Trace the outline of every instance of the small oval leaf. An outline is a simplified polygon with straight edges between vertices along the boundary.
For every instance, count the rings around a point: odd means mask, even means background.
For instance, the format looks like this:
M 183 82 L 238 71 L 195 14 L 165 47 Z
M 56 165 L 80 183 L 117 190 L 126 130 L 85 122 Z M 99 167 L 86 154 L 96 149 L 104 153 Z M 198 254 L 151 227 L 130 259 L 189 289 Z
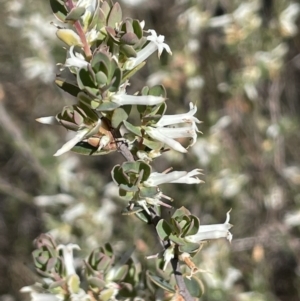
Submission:
M 107 23 L 107 25 L 113 28 L 115 28 L 118 23 L 122 21 L 122 11 L 120 6 L 119 3 L 115 3 L 110 12 L 109 17 Z

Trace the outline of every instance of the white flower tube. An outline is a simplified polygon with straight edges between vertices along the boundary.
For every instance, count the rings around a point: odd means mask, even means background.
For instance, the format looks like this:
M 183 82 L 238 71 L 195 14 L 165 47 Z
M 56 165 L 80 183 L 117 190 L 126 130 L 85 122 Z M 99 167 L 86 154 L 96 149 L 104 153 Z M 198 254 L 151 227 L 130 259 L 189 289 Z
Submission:
M 230 211 L 227 212 L 226 220 L 224 224 L 204 225 L 200 225 L 198 232 L 194 235 L 187 236 L 184 238 L 186 241 L 195 243 L 214 239 L 225 238 L 229 240 L 231 242 L 232 238 L 232 234 L 228 230 L 233 226 L 229 223 L 230 217 Z
M 160 96 L 154 96 L 150 95 L 144 96 L 128 95 L 124 93 L 118 93 L 120 94 L 115 94 L 111 97 L 112 102 L 116 103 L 121 106 L 126 105 L 147 105 L 151 106 L 159 104 L 165 101 L 165 98 Z
M 76 244 L 61 245 L 63 244 L 57 246 L 57 250 L 62 250 L 65 267 L 67 276 L 70 276 L 76 274 L 75 267 L 74 268 L 73 250 L 75 249 L 80 250 L 80 247 Z
M 193 184 L 198 184 L 203 182 L 197 177 L 195 176 L 202 174 L 200 169 L 195 169 L 190 172 L 182 171 L 175 171 L 165 174 L 166 173 L 161 173 L 153 172 L 149 177 L 144 183 L 145 186 L 154 187 L 155 187 L 162 184 L 169 183 Z
M 55 125 L 59 125 L 59 124 L 55 116 L 49 116 L 47 117 L 41 117 L 36 119 L 37 122 L 44 124 Z
M 195 124 L 190 124 L 189 126 L 183 127 L 174 128 L 162 127 L 155 128 L 153 127 L 146 127 L 144 128 L 146 132 L 149 136 L 155 140 L 160 141 L 167 145 L 173 149 L 180 152 L 185 153 L 187 152 L 186 148 L 185 148 L 177 141 L 173 139 L 188 138 L 192 138 L 192 143 L 191 141 L 190 146 L 194 145 L 197 139 L 197 133 L 198 129 L 193 125 Z
M 159 58 L 161 54 L 164 49 L 170 54 L 172 54 L 170 47 L 165 43 L 164 42 L 164 36 L 162 35 L 157 36 L 157 33 L 153 30 L 148 30 L 148 31 L 151 35 L 146 38 L 150 41 L 142 50 L 141 50 L 137 53 L 137 57 L 133 58 L 134 57 L 130 58 L 125 62 L 124 67 L 126 70 L 130 70 L 134 68 L 144 61 L 153 53 L 157 50 L 158 50 L 158 56 Z
M 90 129 L 89 128 L 85 128 L 85 129 L 78 131 L 77 135 L 76 135 L 70 140 L 63 145 L 54 155 L 55 156 L 59 156 L 72 149 L 75 145 L 83 140 L 90 131 Z
M 155 124 L 157 127 L 161 127 L 175 124 L 184 123 L 193 123 L 193 124 L 197 123 L 201 123 L 194 115 L 197 111 L 197 107 L 192 104 L 194 103 L 190 103 L 190 111 L 186 113 L 182 114 L 170 115 L 165 115 Z
M 88 63 L 84 58 L 85 57 L 81 54 L 76 52 L 74 52 L 74 46 L 71 46 L 68 52 L 68 57 L 66 60 L 65 66 L 68 67 L 82 68 L 87 67 Z

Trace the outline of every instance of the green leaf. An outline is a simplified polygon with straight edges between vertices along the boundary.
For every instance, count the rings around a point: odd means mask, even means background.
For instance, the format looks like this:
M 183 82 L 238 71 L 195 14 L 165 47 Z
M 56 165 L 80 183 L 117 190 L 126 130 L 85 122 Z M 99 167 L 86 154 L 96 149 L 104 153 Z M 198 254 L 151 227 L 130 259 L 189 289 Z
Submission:
M 106 20 L 110 11 L 110 7 L 108 3 L 109 2 L 104 1 L 102 5 L 101 6 L 101 12 L 102 10 L 104 17 L 105 15 L 105 18 Z
M 118 91 L 121 84 L 122 78 L 122 72 L 120 68 L 116 68 L 114 72 L 114 74 L 111 80 L 112 84 L 110 88 L 108 89 L 112 92 L 116 92 Z
M 104 290 L 100 292 L 99 296 L 99 300 L 104 301 L 108 301 L 113 300 L 112 298 L 114 297 L 115 293 L 114 289 L 112 288 L 107 288 L 109 289 L 104 289 Z
M 68 29 L 58 29 L 56 33 L 57 37 L 62 41 L 69 46 L 77 46 L 82 47 L 83 45 L 81 40 L 78 34 L 73 31 L 74 30 Z
M 166 91 L 163 85 L 158 85 L 151 87 L 149 90 L 148 95 L 159 96 L 161 96 L 165 98 L 166 96 Z
M 139 21 L 137 20 L 133 20 L 132 22 L 132 26 L 134 30 L 134 32 L 140 40 L 143 36 L 143 30 L 141 26 Z
M 132 57 L 136 57 L 137 55 L 137 54 L 133 47 L 128 45 L 120 45 L 120 51 L 128 58 Z
M 81 92 L 81 91 L 78 86 L 74 83 L 68 82 L 67 79 L 63 78 L 57 77 L 55 81 L 56 85 L 63 90 L 68 93 L 76 97 L 77 97 L 78 93 Z
M 113 27 L 107 26 L 105 28 L 108 35 L 111 39 L 114 42 L 119 43 L 119 38 L 118 40 L 117 34 Z M 108 44 L 110 44 L 109 41 Z
M 137 186 L 130 184 L 121 184 L 119 185 L 120 189 L 121 189 L 128 192 L 137 192 L 139 190 Z
M 104 155 L 114 151 L 116 151 L 112 149 L 108 150 L 97 150 L 97 148 L 93 146 L 86 142 L 81 141 L 73 147 L 71 151 L 72 151 L 78 154 L 83 155 L 91 156 Z
M 148 95 L 149 93 L 150 88 L 148 86 L 144 86 L 141 91 L 141 94 L 144 95 Z
M 107 102 L 102 102 L 97 108 L 98 111 L 111 111 L 119 107 L 120 106 L 116 103 L 112 102 L 109 102 L 105 101 Z
M 112 116 L 111 120 L 111 124 L 113 128 L 119 128 L 123 123 L 125 121 L 128 119 L 132 106 L 128 105 L 125 106 L 121 107 L 120 107 L 114 110 Z
M 107 21 L 107 25 L 113 28 L 117 27 L 116 26 L 116 24 L 120 23 L 122 20 L 122 11 L 120 6 L 119 3 L 115 3 L 111 10 Z
M 127 265 L 123 265 L 125 266 L 120 267 L 116 273 L 113 278 L 113 281 L 117 282 L 119 281 L 123 281 L 123 280 L 126 276 L 128 272 L 129 268 Z
M 114 254 L 113 249 L 110 243 L 106 243 L 101 249 L 103 249 L 103 251 L 105 254 L 113 259 L 114 259 Z
M 188 229 L 187 230 L 185 237 L 187 235 L 195 235 L 198 231 L 200 226 L 200 222 L 199 218 L 193 215 L 190 215 L 191 222 Z
M 146 163 L 146 162 L 139 160 L 138 161 L 130 162 L 126 162 L 122 164 L 122 168 L 125 174 L 126 173 L 135 173 L 136 175 L 140 174 L 142 170 L 144 174 L 142 179 L 148 179 L 149 175 L 150 175 L 152 170 L 151 166 Z
M 95 89 L 97 91 L 95 84 L 93 80 L 93 78 L 91 74 L 87 69 L 83 68 L 82 68 L 77 71 L 77 79 L 78 85 L 81 90 L 87 90 L 87 88 L 91 87 Z
M 82 16 L 83 16 L 85 12 L 85 8 L 83 7 L 74 7 L 68 14 L 65 19 L 65 20 L 70 21 L 76 21 L 80 19 L 81 17 Z
M 80 102 L 81 103 L 86 106 L 89 107 L 91 107 L 92 99 L 92 98 L 88 96 L 84 91 L 83 93 L 80 89 L 80 91 L 77 96 L 77 97 Z
M 149 140 L 151 139 L 144 138 L 143 140 L 143 144 L 151 149 L 156 150 L 160 150 L 164 145 L 165 144 L 159 141 Z
M 161 219 L 156 226 L 156 230 L 161 240 L 167 240 L 171 233 L 172 233 L 172 229 L 170 224 L 166 221 L 162 219 Z
M 97 289 L 102 290 L 105 286 L 106 285 L 105 281 L 100 279 L 97 277 L 89 277 L 88 280 L 89 285 L 93 288 L 99 288 Z
M 183 216 L 181 221 L 179 223 L 182 228 L 183 232 L 182 230 L 182 236 L 185 236 L 187 232 L 189 229 L 191 222 L 193 227 L 193 222 L 190 218 L 189 216 Z
M 191 215 L 190 211 L 183 206 L 181 207 L 180 208 L 176 210 L 172 216 L 173 219 L 174 217 L 174 219 L 178 217 L 181 217 L 185 215 Z
M 65 22 L 66 17 L 68 13 L 68 12 L 64 4 L 64 1 L 54 0 L 50 0 L 50 5 L 53 12 L 55 16 L 59 21 L 64 22 Z
M 115 165 L 112 170 L 111 173 L 112 178 L 116 185 L 124 184 L 128 184 L 129 183 L 129 179 L 128 177 L 123 171 L 122 167 L 119 165 Z
M 106 53 L 102 52 L 98 52 L 98 53 L 94 55 L 92 61 L 91 60 L 91 65 L 94 71 L 96 72 L 101 71 L 105 73 L 108 78 L 109 74 L 109 67 L 111 63 L 111 59 L 110 58 Z
M 140 187 L 140 192 L 139 194 L 141 198 L 145 198 L 147 197 L 151 198 L 152 196 L 152 198 L 156 196 L 158 192 L 158 188 L 156 187 L 142 187 L 141 189 Z
M 167 108 L 167 106 L 165 102 L 164 102 L 160 104 L 159 104 L 152 108 L 150 107 L 149 106 L 147 107 L 149 111 L 149 108 L 151 108 L 151 112 L 147 112 L 147 116 L 146 114 L 145 117 L 151 116 L 152 119 L 154 115 L 155 117 L 156 115 L 159 119 L 160 117 L 160 116 L 164 115 L 165 112 Z M 144 115 L 146 113 L 145 111 Z
M 173 287 L 171 286 L 169 282 L 162 278 L 154 275 L 150 272 L 148 272 L 147 275 L 150 280 L 158 286 L 167 291 L 172 292 L 170 293 L 175 293 L 175 291 Z
M 186 243 L 183 245 L 179 246 L 179 250 L 180 252 L 184 252 L 189 253 L 189 254 L 194 253 L 198 251 L 200 247 L 200 244 L 198 243 Z
M 173 226 L 173 230 L 175 231 L 177 236 L 180 236 L 182 232 L 182 229 L 177 221 L 173 218 L 171 218 L 171 222 Z
M 107 84 L 108 79 L 107 78 L 106 74 L 104 72 L 100 71 L 95 74 L 96 80 L 97 83 L 99 87 L 102 87 Z
M 50 258 L 47 263 L 45 270 L 46 271 L 50 272 L 51 270 L 55 268 L 56 264 L 60 263 L 59 262 L 57 258 Z
M 126 121 L 123 122 L 123 123 L 127 130 L 131 132 L 137 136 L 141 137 L 142 136 L 141 129 L 138 127 L 136 127 L 130 123 Z
M 200 280 L 194 276 L 192 276 L 191 279 L 184 277 L 184 281 L 187 288 L 191 295 L 196 298 L 200 298 L 203 294 L 204 292 L 204 286 L 201 280 Z
M 121 29 L 121 31 L 127 33 L 132 32 L 133 34 L 134 30 L 133 32 L 132 19 L 130 18 L 126 18 L 126 20 L 122 22 Z
M 125 44 L 128 45 L 135 45 L 139 40 L 136 34 L 132 32 L 128 32 L 126 33 L 121 37 L 120 41 Z
M 141 210 L 135 214 L 141 221 L 147 223 L 147 224 L 151 224 L 152 222 L 151 218 L 142 207 Z
M 171 234 L 169 237 L 169 239 L 180 246 L 183 245 L 185 245 L 186 242 L 184 242 L 186 241 L 176 235 Z
M 146 64 L 146 61 L 143 62 L 131 70 L 128 70 L 124 71 L 123 76 L 122 83 L 123 83 L 128 79 L 131 77 L 138 71 Z
M 106 24 L 106 18 L 103 12 L 100 8 L 100 1 L 95 2 L 97 3 L 93 17 L 88 28 L 88 30 L 90 30 L 94 28 L 96 25 L 96 28 L 99 32 Z

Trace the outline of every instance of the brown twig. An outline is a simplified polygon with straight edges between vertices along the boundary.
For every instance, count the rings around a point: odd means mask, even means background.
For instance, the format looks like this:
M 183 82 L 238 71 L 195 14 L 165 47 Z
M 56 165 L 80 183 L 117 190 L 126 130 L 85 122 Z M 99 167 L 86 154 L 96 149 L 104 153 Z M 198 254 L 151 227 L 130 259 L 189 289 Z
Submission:
M 178 293 L 183 297 L 185 301 L 194 301 L 194 298 L 190 295 L 189 291 L 188 291 L 184 281 L 183 276 L 180 270 L 180 266 L 179 261 L 177 257 L 175 257 L 170 261 L 173 269 L 173 271 L 178 288 Z
M 182 296 L 185 301 L 194 301 L 194 299 L 190 294 L 185 284 L 182 273 L 181 274 L 179 260 L 177 256 L 170 260 L 173 271 L 178 289 L 178 293 Z M 155 227 L 161 218 L 155 211 L 153 208 L 150 208 L 150 214 L 151 222 Z M 170 240 L 167 240 L 162 242 L 165 249 L 170 245 Z

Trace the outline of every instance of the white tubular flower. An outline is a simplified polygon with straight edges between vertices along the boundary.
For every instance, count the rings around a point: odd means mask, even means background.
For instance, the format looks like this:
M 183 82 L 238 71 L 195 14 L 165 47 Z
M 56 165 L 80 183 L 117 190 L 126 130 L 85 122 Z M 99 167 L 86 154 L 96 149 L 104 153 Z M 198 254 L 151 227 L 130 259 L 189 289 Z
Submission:
M 148 95 L 146 96 L 142 96 L 128 95 L 124 93 L 117 93 L 119 94 L 115 94 L 111 97 L 112 102 L 116 103 L 120 106 L 127 105 L 147 105 L 151 106 L 159 104 L 165 101 L 164 97 Z
M 151 138 L 155 140 L 160 141 L 167 145 L 171 148 L 179 152 L 185 153 L 188 151 L 177 141 L 173 139 L 188 138 L 192 138 L 192 143 L 191 141 L 190 146 L 194 145 L 197 139 L 197 133 L 198 129 L 193 125 L 195 124 L 192 124 L 185 127 L 171 128 L 157 127 L 159 128 L 149 127 L 144 127 L 144 128 L 146 132 Z
M 36 119 L 37 122 L 44 124 L 55 125 L 59 125 L 59 124 L 55 116 L 49 116 L 47 117 L 41 117 Z
M 200 169 L 195 169 L 190 172 L 182 171 L 175 171 L 165 174 L 166 173 L 161 173 L 153 172 L 149 177 L 144 183 L 145 186 L 154 187 L 155 187 L 162 184 L 169 183 L 193 184 L 198 184 L 203 182 L 197 177 L 195 176 L 199 175 L 203 175 L 202 174 Z
M 186 236 L 185 239 L 186 241 L 195 243 L 214 239 L 225 238 L 229 240 L 231 242 L 232 238 L 232 234 L 228 231 L 233 226 L 229 223 L 230 217 L 230 211 L 228 211 L 226 216 L 226 220 L 224 224 L 206 225 L 200 225 L 198 232 L 194 235 Z
M 101 37 L 101 31 L 100 33 L 97 29 L 96 31 L 96 25 L 94 28 L 89 31 L 85 34 L 88 44 L 90 45 L 99 38 L 100 35 Z
M 298 29 L 296 24 L 296 20 L 300 12 L 300 5 L 297 3 L 292 3 L 280 14 L 279 19 L 281 27 L 282 34 L 285 36 L 293 36 L 297 33 Z
M 72 149 L 75 145 L 83 140 L 90 131 L 90 129 L 89 128 L 85 128 L 85 129 L 78 131 L 77 135 L 76 135 L 70 140 L 61 147 L 54 155 L 55 156 L 59 156 L 67 152 Z
M 190 111 L 186 113 L 182 114 L 172 115 L 164 115 L 156 124 L 157 127 L 160 127 L 172 125 L 182 123 L 192 123 L 197 129 L 196 123 L 201 123 L 201 121 L 200 121 L 195 117 L 194 116 L 197 111 L 197 107 L 192 104 L 194 103 L 190 103 L 189 105 L 190 107 Z
M 71 67 L 80 68 L 87 67 L 88 63 L 84 58 L 85 57 L 81 54 L 76 52 L 74 54 L 74 46 L 71 46 L 68 52 L 68 57 L 66 60 L 65 66 L 67 67 Z
M 157 33 L 153 30 L 148 30 L 148 31 L 151 35 L 147 37 L 147 40 L 150 41 L 144 48 L 137 53 L 137 57 L 133 58 L 130 58 L 125 62 L 124 67 L 126 70 L 130 70 L 134 68 L 144 61 L 153 53 L 157 50 L 158 50 L 158 56 L 159 58 L 161 54 L 164 49 L 170 54 L 172 54 L 170 47 L 165 43 L 164 42 L 164 36 L 162 35 L 157 36 Z
M 80 247 L 76 244 L 70 244 L 66 245 L 59 245 L 57 246 L 57 250 L 62 250 L 63 254 L 63 257 L 66 270 L 66 275 L 69 276 L 76 274 L 75 267 L 74 268 L 73 250 L 74 249 L 80 250 Z

